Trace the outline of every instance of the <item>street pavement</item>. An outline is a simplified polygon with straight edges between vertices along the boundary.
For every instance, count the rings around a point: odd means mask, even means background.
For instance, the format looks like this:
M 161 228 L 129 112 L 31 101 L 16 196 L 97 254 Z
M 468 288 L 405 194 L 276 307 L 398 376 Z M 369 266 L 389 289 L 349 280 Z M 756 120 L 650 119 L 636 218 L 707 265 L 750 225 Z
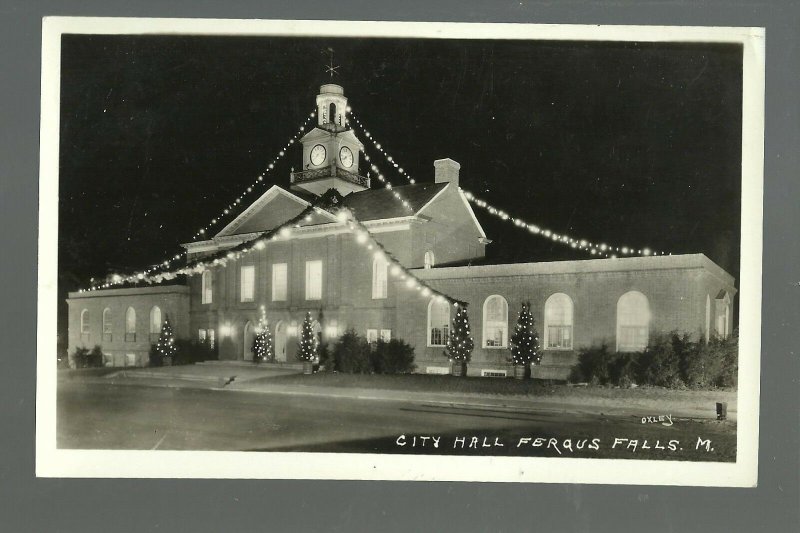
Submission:
M 609 446 L 616 436 L 650 438 L 651 447 L 658 438 L 663 446 L 669 439 L 680 438 L 687 442 L 701 429 L 706 438 L 727 439 L 728 444 L 719 448 L 730 455 L 731 446 L 735 446 L 735 426 L 684 421 L 670 427 L 659 424 L 644 426 L 638 417 L 627 414 L 606 414 L 588 413 L 553 405 L 522 405 L 434 400 L 420 395 L 375 398 L 346 396 L 347 390 L 334 395 L 309 391 L 305 394 L 292 394 L 286 391 L 246 391 L 247 380 L 239 383 L 240 390 L 187 381 L 188 386 L 154 386 L 145 378 L 115 382 L 106 378 L 63 380 L 59 381 L 57 439 L 60 448 L 120 449 L 295 451 L 406 453 L 464 453 L 498 455 L 532 455 L 557 456 L 567 452 L 556 447 L 513 446 L 526 437 L 590 442 L 594 436 Z M 568 453 L 574 457 L 619 456 L 619 450 L 601 452 L 585 449 Z M 652 458 L 681 459 L 680 454 L 657 449 Z M 433 439 L 435 435 L 441 439 L 436 448 Z M 731 460 L 726 456 L 710 460 Z

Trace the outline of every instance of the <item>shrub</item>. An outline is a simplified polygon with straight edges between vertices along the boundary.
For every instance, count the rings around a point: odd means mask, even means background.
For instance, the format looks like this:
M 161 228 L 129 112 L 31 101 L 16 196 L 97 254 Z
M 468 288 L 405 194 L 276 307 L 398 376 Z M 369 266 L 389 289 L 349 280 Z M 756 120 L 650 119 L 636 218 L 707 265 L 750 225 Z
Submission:
M 680 372 L 680 362 L 681 350 L 685 353 L 685 348 L 681 344 L 681 338 L 676 335 L 662 335 L 655 338 L 639 357 L 639 377 L 640 383 L 666 387 L 673 387 L 682 383 Z
M 738 340 L 735 335 L 725 339 L 713 338 L 707 343 L 700 342 L 692 357 L 687 359 L 686 368 L 686 381 L 689 386 L 701 388 L 714 387 L 735 387 L 738 368 Z
M 575 382 L 590 382 L 596 385 L 604 385 L 610 382 L 611 374 L 610 368 L 614 355 L 609 351 L 608 346 L 604 343 L 600 347 L 586 348 L 580 350 L 578 354 L 578 363 L 573 369 L 570 377 L 570 381 Z
M 211 348 L 210 344 L 206 341 L 179 339 L 175 339 L 176 352 L 172 364 L 175 365 L 186 365 L 209 360 L 217 360 L 218 356 L 216 350 Z
M 640 383 L 639 374 L 639 358 L 641 354 L 637 352 L 619 352 L 612 355 L 609 362 L 609 381 L 613 384 L 628 389 L 631 385 Z
M 319 350 L 319 357 L 320 367 L 329 372 L 333 372 L 337 370 L 336 360 L 334 356 L 334 352 L 328 343 L 321 343 Z
M 375 373 L 382 374 L 396 374 L 409 373 L 413 372 L 416 367 L 414 360 L 415 356 L 413 347 L 399 339 L 392 339 L 387 342 L 379 340 L 371 354 L 372 369 Z
M 84 368 L 99 367 L 103 366 L 103 355 L 102 348 L 96 344 L 90 352 L 87 348 L 76 348 L 71 357 L 73 362 L 74 362 L 75 368 Z
M 368 373 L 371 371 L 370 350 L 369 345 L 364 338 L 359 336 L 354 329 L 348 329 L 340 338 L 333 350 L 333 356 L 336 366 L 336 370 L 347 373 Z

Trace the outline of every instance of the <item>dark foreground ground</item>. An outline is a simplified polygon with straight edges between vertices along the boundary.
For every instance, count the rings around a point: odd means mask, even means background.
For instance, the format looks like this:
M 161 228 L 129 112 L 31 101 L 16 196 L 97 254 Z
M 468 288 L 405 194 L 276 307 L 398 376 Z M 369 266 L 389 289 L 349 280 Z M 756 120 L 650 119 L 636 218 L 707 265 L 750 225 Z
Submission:
M 735 461 L 736 422 L 674 418 L 671 427 L 658 422 L 643 424 L 639 414 L 591 415 L 550 404 L 526 409 L 502 407 L 452 405 L 420 401 L 380 401 L 333 397 L 329 398 L 223 390 L 121 385 L 75 381 L 58 385 L 58 446 L 62 448 L 107 449 L 228 450 L 491 455 L 509 455 L 682 460 L 699 461 Z

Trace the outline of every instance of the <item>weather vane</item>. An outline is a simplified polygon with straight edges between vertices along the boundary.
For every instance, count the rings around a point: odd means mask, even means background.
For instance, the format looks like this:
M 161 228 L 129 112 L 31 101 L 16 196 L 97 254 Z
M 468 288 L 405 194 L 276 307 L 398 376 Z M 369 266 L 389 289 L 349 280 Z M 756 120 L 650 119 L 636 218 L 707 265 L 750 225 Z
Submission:
M 337 69 L 341 67 L 334 65 L 333 60 L 334 52 L 333 48 L 329 47 L 321 52 L 329 54 L 329 62 L 325 68 L 325 72 L 330 74 L 331 78 L 333 78 L 334 74 L 338 74 Z

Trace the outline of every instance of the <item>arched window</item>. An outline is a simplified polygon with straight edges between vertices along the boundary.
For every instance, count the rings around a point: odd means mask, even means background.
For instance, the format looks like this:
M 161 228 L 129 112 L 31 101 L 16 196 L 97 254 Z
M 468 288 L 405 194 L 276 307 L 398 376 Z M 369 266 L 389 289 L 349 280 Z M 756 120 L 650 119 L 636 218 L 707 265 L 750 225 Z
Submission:
M 388 285 L 387 279 L 388 263 L 386 259 L 383 255 L 379 255 L 374 258 L 373 265 L 372 290 L 372 299 L 387 299 Z
M 201 280 L 201 300 L 202 304 L 208 304 L 212 303 L 213 298 L 212 281 L 212 275 L 211 271 L 207 270 L 202 273 Z
M 433 267 L 434 265 L 435 267 L 435 257 L 433 251 L 429 250 L 425 252 L 424 257 L 424 268 L 428 269 Z
M 645 350 L 649 341 L 650 310 L 648 300 L 645 295 L 637 291 L 630 291 L 620 297 L 617 304 L 617 351 L 631 352 Z
M 126 333 L 125 338 L 126 342 L 134 342 L 136 339 L 136 313 L 133 307 L 128 307 L 126 312 L 125 331 Z
M 102 315 L 102 323 L 103 341 L 108 342 L 112 341 L 112 319 L 111 312 L 110 308 L 105 308 Z
M 731 310 L 731 302 L 730 297 L 726 291 L 720 291 L 715 302 L 715 328 L 717 336 L 721 338 L 725 338 L 730 334 Z
M 445 346 L 449 338 L 450 307 L 447 301 L 435 299 L 431 299 L 428 308 L 428 346 Z
M 83 341 L 87 341 L 90 333 L 89 316 L 89 311 L 86 309 L 82 309 L 80 316 L 80 330 L 81 336 Z
M 329 107 L 329 122 L 335 124 L 336 122 L 336 105 L 332 102 Z
M 559 349 L 568 350 L 573 348 L 573 303 L 570 297 L 563 293 L 555 293 L 546 300 L 544 310 L 544 325 L 545 345 L 546 349 Z
M 507 347 L 508 337 L 508 305 L 506 299 L 499 295 L 492 295 L 485 300 L 483 308 L 483 346 L 489 348 L 503 348 Z
M 162 324 L 162 316 L 161 309 L 157 306 L 153 306 L 150 312 L 149 329 L 151 338 L 151 342 L 154 338 L 157 341 L 159 335 L 161 330 Z

